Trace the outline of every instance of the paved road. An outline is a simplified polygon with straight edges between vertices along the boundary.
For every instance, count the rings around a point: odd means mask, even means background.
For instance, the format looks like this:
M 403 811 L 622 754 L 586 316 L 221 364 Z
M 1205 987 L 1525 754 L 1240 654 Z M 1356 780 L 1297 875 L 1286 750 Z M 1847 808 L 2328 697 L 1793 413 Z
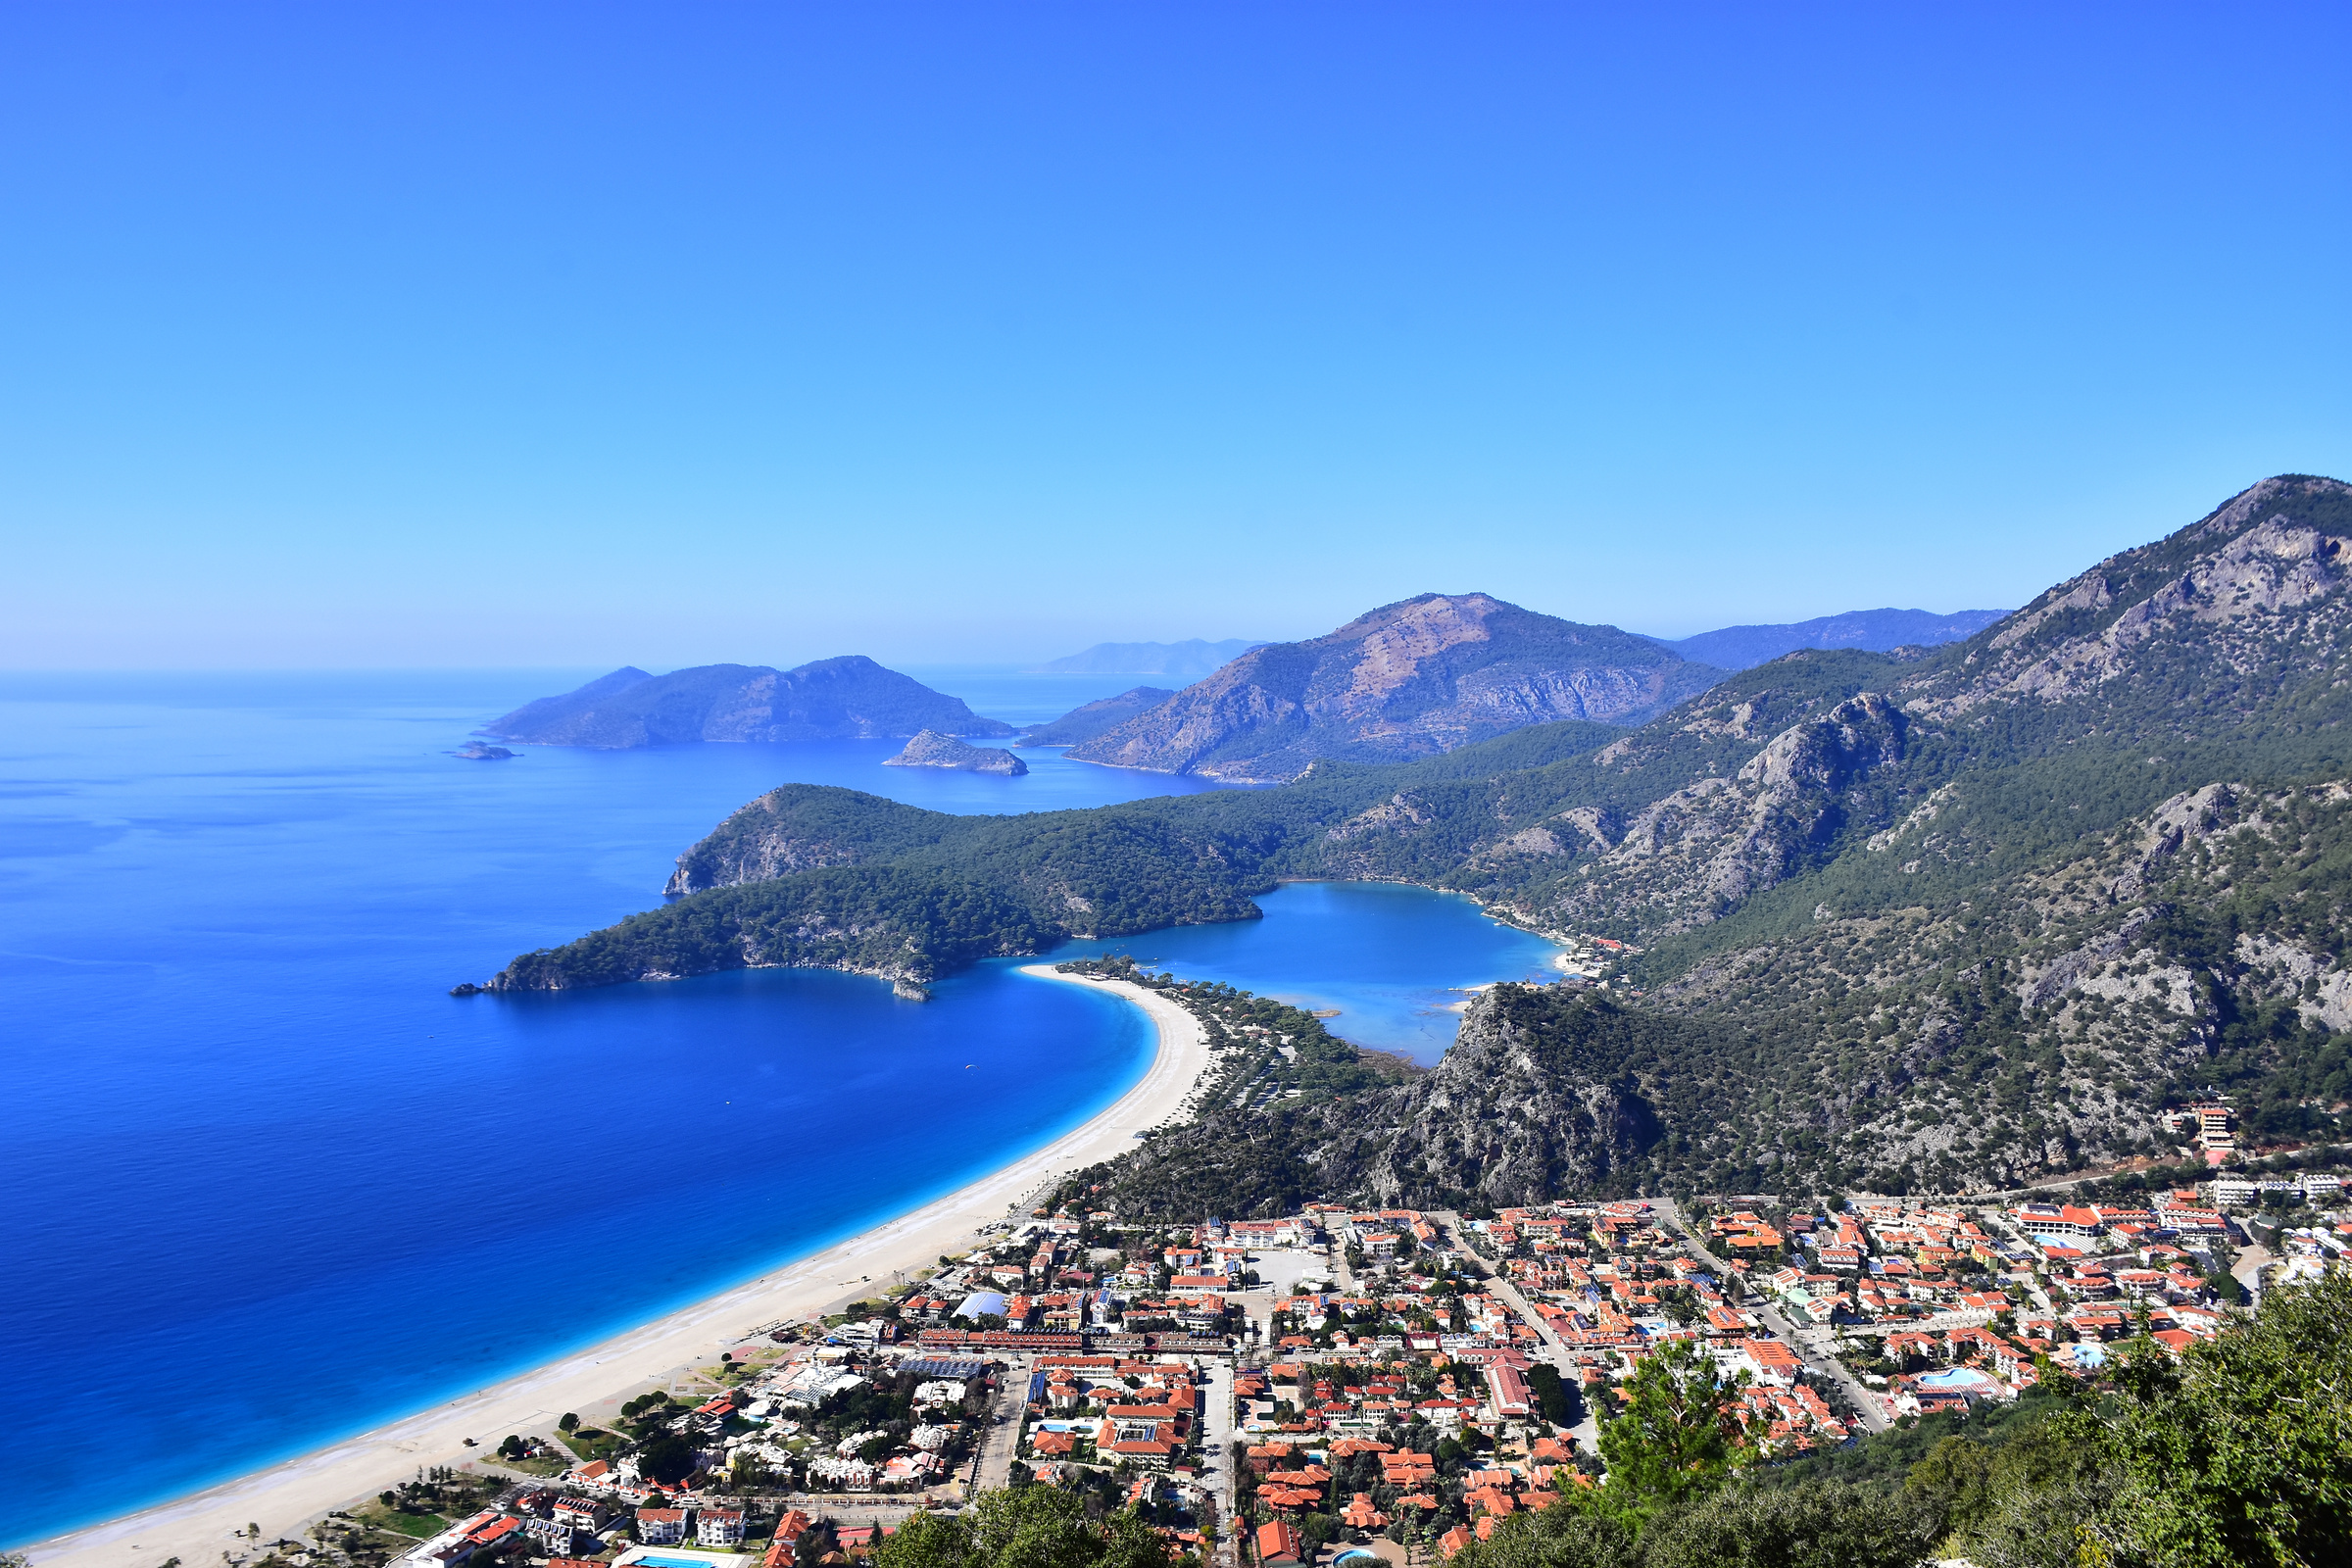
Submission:
M 1754 1313 L 1775 1336 L 1788 1344 L 1810 1369 L 1840 1387 L 1868 1432 L 1875 1434 L 1887 1430 L 1889 1423 L 1876 1397 L 1831 1352 L 1829 1332 L 1816 1328 L 1799 1334 L 1753 1290 L 1743 1299 L 1740 1306 Z M 1689 1231 L 1678 1208 L 1670 1200 L 1652 1199 L 1651 1204 L 1673 1233 L 1681 1238 L 1689 1254 L 1720 1277 L 1726 1265 L 1701 1247 Z
M 1221 1533 L 1215 1560 L 1229 1564 L 1239 1561 L 1233 1544 L 1238 1471 L 1243 1454 L 1238 1442 L 1234 1361 L 1219 1358 L 1209 1363 L 1209 1385 L 1203 1396 L 1200 1470 L 1200 1482 L 1214 1499 Z
M 1020 1419 L 1032 1372 L 1026 1358 L 1016 1361 L 1003 1373 L 1003 1383 L 992 1408 L 991 1423 L 982 1429 L 973 1469 L 975 1491 L 1001 1489 L 1009 1484 L 1009 1467 L 1015 1459 Z
M 1506 1304 L 1538 1332 L 1545 1346 L 1556 1350 L 1565 1348 L 1551 1322 L 1537 1312 L 1515 1284 L 1498 1272 L 1488 1281 L 1489 1292 L 1501 1298 Z
M 954 1505 L 953 1494 L 943 1485 L 926 1494 L 893 1494 L 886 1496 L 874 1494 L 822 1493 L 782 1494 L 774 1503 L 780 1509 L 798 1508 L 816 1518 L 830 1517 L 854 1525 L 877 1524 L 894 1526 L 914 1513 L 933 1506 L 932 1497 L 937 1497 L 951 1509 Z

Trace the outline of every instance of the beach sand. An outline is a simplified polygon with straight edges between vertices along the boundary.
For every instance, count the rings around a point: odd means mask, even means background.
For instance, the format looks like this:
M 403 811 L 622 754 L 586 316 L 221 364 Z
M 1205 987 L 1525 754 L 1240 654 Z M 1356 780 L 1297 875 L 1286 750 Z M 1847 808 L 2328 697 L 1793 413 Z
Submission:
M 458 1466 L 484 1459 L 507 1434 L 551 1434 L 562 1412 L 586 1412 L 710 1359 L 763 1325 L 832 1310 L 876 1293 L 894 1270 L 911 1272 L 967 1249 L 972 1237 L 1061 1173 L 1130 1152 L 1139 1133 L 1178 1115 L 1208 1059 L 1198 1020 L 1173 1001 L 1126 982 L 1085 980 L 1037 963 L 1021 972 L 1062 983 L 1099 985 L 1140 1004 L 1157 1025 L 1160 1041 L 1152 1066 L 1124 1096 L 1090 1121 L 962 1189 L 788 1266 L 462 1398 L 220 1486 L 28 1547 L 36 1568 L 157 1568 L 171 1557 L 197 1568 L 249 1554 L 253 1544 L 238 1535 L 250 1521 L 261 1525 L 263 1542 L 296 1535 L 326 1512 L 355 1505 L 429 1465 Z

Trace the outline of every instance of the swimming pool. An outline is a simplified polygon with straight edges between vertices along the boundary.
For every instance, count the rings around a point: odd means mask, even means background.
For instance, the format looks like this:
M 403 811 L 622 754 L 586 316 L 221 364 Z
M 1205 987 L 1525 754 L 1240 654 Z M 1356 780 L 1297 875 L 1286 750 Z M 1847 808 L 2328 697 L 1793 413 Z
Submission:
M 1990 1390 L 1996 1381 L 1988 1375 L 1971 1368 L 1956 1367 L 1926 1374 L 1918 1379 L 1917 1385 L 1921 1390 L 1938 1392 L 1981 1392 Z

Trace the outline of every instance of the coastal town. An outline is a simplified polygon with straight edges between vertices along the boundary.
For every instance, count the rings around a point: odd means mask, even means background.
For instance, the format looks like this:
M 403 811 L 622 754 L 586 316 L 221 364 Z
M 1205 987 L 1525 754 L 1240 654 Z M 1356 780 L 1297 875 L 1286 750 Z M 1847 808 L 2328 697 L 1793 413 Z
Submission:
M 793 1568 L 866 1560 L 914 1515 L 956 1513 L 987 1491 L 1050 1487 L 1075 1495 L 1092 1519 L 1125 1514 L 1149 1525 L 1172 1564 L 1444 1563 L 1516 1514 L 1546 1507 L 1604 1479 L 1600 1438 L 1644 1359 L 1674 1350 L 1711 1362 L 1752 1463 L 1788 1463 L 1928 1423 L 1955 1430 L 2097 1376 L 2118 1354 L 2179 1355 L 2273 1292 L 2343 1268 L 2352 1234 L 2340 1172 L 2309 1169 L 2290 1176 L 2216 1175 L 2125 1204 L 2005 1195 L 1983 1202 L 1866 1196 L 1795 1204 L 1763 1197 L 1555 1203 L 1474 1214 L 1308 1202 L 1288 1216 L 1168 1225 L 1072 1201 L 1009 1216 L 954 1254 L 824 1318 L 764 1326 L 667 1381 L 506 1438 L 465 1465 L 437 1467 L 291 1535 L 222 1554 L 240 1568 Z M 2186 1113 L 2208 1148 L 2229 1135 L 2227 1106 Z

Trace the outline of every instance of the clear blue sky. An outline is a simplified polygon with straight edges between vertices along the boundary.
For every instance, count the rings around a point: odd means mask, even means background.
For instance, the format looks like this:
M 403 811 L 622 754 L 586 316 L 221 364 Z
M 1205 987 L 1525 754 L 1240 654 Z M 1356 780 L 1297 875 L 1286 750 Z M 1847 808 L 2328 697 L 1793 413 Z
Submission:
M 2008 607 L 2109 551 L 2166 532 L 2270 471 L 2352 472 L 2350 7 L 2220 6 L 896 5 L 120 5 L 24 0 L 0 10 L 0 666 L 786 663 L 855 650 L 905 662 L 1029 661 L 1103 639 L 1309 635 L 1414 591 L 1484 589 L 1552 613 L 1666 634 L 1874 606 Z

